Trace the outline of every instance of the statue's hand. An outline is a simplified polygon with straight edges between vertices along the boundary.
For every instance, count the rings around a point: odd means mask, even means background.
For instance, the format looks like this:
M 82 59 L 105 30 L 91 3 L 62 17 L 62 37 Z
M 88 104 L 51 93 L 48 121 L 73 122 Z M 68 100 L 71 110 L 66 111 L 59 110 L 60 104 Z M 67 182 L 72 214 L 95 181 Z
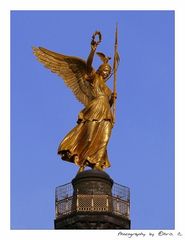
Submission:
M 91 49 L 94 51 L 96 51 L 96 49 L 99 43 L 95 42 L 97 41 L 92 40 L 91 43 Z
M 114 91 L 111 95 L 111 96 L 113 100 L 116 99 L 117 99 L 117 93 L 115 92 Z
M 110 102 L 109 100 L 110 106 L 112 106 L 117 98 L 117 93 L 113 92 L 111 95 Z

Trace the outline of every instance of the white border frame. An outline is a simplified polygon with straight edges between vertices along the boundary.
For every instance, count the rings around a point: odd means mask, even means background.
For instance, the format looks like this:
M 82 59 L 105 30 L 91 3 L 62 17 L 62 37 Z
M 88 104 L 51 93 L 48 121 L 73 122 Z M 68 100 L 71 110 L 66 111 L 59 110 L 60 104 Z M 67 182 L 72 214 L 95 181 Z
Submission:
M 148 235 L 150 231 L 156 235 L 154 237 L 150 236 L 145 237 L 145 239 L 184 239 L 176 235 L 180 230 L 183 235 L 183 221 L 185 197 L 183 184 L 184 176 L 184 163 L 185 159 L 184 152 L 185 124 L 184 87 L 185 78 L 184 74 L 185 38 L 184 15 L 183 1 L 173 0 L 115 0 L 111 1 L 99 0 L 88 1 L 82 0 L 70 0 L 66 1 L 62 0 L 54 0 L 50 1 L 38 0 L 27 1 L 19 0 L 7 0 L 1 2 L 0 15 L 0 64 L 1 68 L 0 87 L 0 109 L 1 113 L 0 122 L 1 120 L 0 128 L 0 141 L 1 153 L 0 161 L 2 165 L 0 168 L 0 187 L 1 191 L 0 206 L 0 235 L 4 235 L 3 239 L 13 240 L 32 239 L 62 239 L 66 237 L 80 239 L 95 239 L 98 235 L 98 239 L 106 238 L 106 240 L 119 238 L 124 239 L 130 238 L 128 236 L 118 236 L 119 230 L 102 230 L 98 231 L 94 230 L 72 231 L 56 230 L 10 230 L 10 11 L 13 10 L 175 10 L 175 56 L 176 62 L 175 73 L 175 111 L 176 115 L 175 122 L 175 136 L 176 140 L 175 149 L 175 173 L 176 177 L 175 190 L 176 194 L 175 219 L 175 231 L 164 231 L 167 233 L 173 233 L 176 237 L 167 236 L 159 237 L 157 235 L 159 231 L 152 231 L 130 230 L 126 232 L 137 233 L 143 232 Z M 131 239 L 139 239 L 140 237 L 133 236 Z

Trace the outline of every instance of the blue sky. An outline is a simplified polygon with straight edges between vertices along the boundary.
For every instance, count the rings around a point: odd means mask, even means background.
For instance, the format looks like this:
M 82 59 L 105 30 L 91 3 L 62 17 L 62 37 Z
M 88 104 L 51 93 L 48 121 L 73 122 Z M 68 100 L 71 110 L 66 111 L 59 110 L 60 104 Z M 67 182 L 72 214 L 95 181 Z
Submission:
M 46 69 L 37 61 L 32 53 L 31 46 L 42 46 L 54 51 L 68 55 L 78 56 L 84 59 L 88 56 L 92 33 L 96 30 L 102 31 L 103 39 L 98 50 L 113 57 L 115 25 L 118 21 L 119 31 L 119 52 L 121 60 L 118 72 L 117 87 L 118 98 L 117 105 L 116 122 L 108 148 L 109 156 L 112 166 L 106 171 L 115 181 L 130 188 L 131 192 L 131 213 L 132 229 L 174 229 L 174 223 L 174 12 L 169 11 L 52 11 L 12 11 L 11 16 L 11 229 L 53 229 L 54 211 L 54 195 L 55 187 L 71 181 L 77 171 L 77 166 L 61 161 L 57 153 L 58 144 L 68 131 L 75 126 L 78 113 L 83 107 L 76 99 L 60 78 Z M 99 57 L 95 57 L 93 67 L 97 68 L 100 63 Z M 112 80 L 110 79 L 108 84 L 112 88 Z

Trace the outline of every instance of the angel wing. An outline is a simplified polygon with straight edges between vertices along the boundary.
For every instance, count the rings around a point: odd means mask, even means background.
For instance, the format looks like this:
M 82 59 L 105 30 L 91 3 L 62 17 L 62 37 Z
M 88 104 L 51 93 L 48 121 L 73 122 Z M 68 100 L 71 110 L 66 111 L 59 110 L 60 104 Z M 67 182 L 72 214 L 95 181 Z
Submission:
M 41 47 L 35 48 L 37 47 L 33 47 L 33 52 L 34 54 L 37 58 L 45 67 L 50 69 L 52 73 L 53 72 L 57 74 L 61 77 L 62 77 L 66 85 L 71 89 L 78 100 L 86 106 L 87 106 L 92 97 L 90 89 L 90 85 L 89 81 L 86 80 L 86 71 L 87 67 L 85 61 L 79 58 L 70 56 L 66 56 L 61 54 L 56 53 Z

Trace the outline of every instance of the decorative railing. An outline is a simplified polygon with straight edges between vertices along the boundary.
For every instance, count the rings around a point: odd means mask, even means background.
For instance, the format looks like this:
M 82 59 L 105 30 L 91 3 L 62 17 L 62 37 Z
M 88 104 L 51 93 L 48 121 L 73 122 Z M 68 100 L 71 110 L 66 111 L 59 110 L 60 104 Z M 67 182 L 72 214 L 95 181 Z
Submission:
M 82 194 L 74 194 L 73 196 L 73 188 L 71 183 L 57 187 L 56 190 L 56 197 L 55 201 L 56 211 L 56 219 L 61 217 L 72 213 L 73 212 L 110 212 L 110 213 L 118 215 L 125 218 L 130 219 L 130 195 L 129 188 L 126 187 L 116 183 L 113 184 L 112 191 L 112 195 L 98 195 L 90 194 L 92 195 Z

